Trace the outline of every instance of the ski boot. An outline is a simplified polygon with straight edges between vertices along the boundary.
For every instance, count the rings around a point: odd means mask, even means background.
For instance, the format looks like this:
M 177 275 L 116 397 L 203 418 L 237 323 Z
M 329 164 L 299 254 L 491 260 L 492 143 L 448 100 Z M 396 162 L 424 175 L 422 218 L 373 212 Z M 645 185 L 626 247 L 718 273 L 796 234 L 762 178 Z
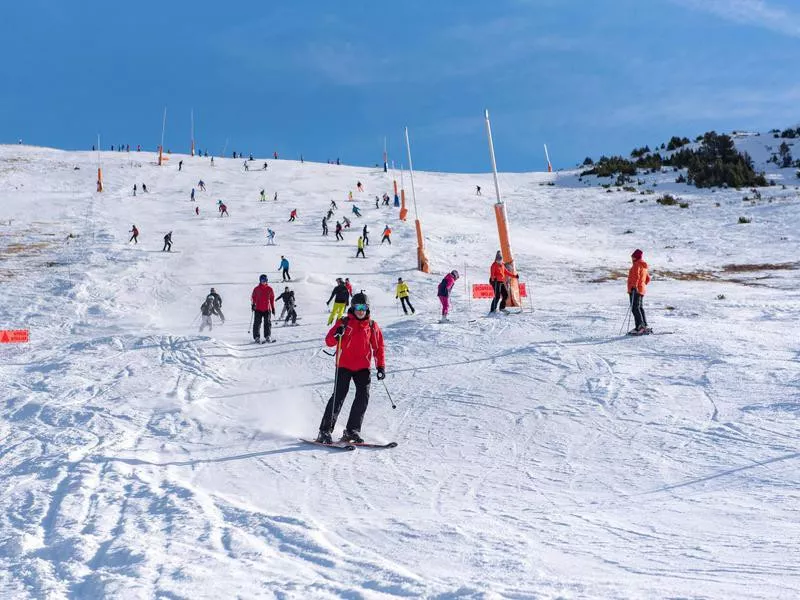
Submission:
M 353 443 L 357 443 L 359 444 L 364 443 L 364 440 L 360 437 L 359 432 L 352 431 L 347 429 L 345 429 L 341 438 L 340 442 Z
M 322 444 L 330 445 L 333 443 L 332 438 L 330 433 L 325 431 L 320 431 L 315 441 Z

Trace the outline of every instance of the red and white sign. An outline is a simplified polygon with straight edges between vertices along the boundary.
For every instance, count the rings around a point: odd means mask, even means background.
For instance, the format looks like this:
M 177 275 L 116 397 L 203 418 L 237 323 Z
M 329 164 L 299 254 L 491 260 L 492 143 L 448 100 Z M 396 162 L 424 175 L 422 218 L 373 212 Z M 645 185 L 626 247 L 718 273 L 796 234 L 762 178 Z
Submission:
M 0 343 L 25 343 L 29 342 L 29 330 L 0 330 Z
M 493 287 L 489 284 L 473 284 L 472 288 L 472 297 L 475 299 L 492 299 L 494 295 Z M 525 283 L 520 283 L 519 285 L 520 297 L 527 297 Z

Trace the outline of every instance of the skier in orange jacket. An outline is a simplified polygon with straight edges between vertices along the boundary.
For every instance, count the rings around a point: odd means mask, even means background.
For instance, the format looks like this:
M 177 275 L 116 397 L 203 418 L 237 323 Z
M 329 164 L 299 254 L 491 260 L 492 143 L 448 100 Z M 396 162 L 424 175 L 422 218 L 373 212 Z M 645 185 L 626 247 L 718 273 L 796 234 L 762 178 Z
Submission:
M 648 326 L 643 306 L 643 299 L 646 292 L 646 285 L 650 283 L 651 279 L 648 272 L 648 265 L 643 259 L 643 251 L 637 248 L 631 255 L 632 262 L 627 279 L 627 289 L 629 296 L 630 308 L 635 320 L 635 328 L 628 334 L 637 335 L 642 335 L 652 333 L 652 329 Z
M 510 277 L 519 278 L 518 274 L 511 274 L 506 268 L 502 259 L 502 254 L 498 252 L 495 259 L 490 268 L 490 279 L 489 281 L 492 286 L 494 294 L 490 309 L 490 313 L 495 313 L 498 307 L 498 301 L 500 311 L 506 314 L 506 304 L 508 297 L 508 291 L 506 283 Z

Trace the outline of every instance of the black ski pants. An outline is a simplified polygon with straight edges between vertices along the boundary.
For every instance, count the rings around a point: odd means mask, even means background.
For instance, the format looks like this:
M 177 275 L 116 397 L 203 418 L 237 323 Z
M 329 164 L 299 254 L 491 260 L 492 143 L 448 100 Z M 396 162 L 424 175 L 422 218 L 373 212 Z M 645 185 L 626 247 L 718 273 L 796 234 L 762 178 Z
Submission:
M 356 256 L 356 258 L 360 256 L 359 255 L 365 258 L 364 249 L 362 248 L 358 248 Z
M 254 311 L 253 330 L 253 336 L 254 340 L 259 340 L 260 334 L 263 320 L 263 330 L 264 334 L 263 337 L 266 338 L 271 335 L 271 311 Z
M 288 324 L 291 319 L 293 325 L 294 324 L 295 324 L 297 319 L 297 315 L 296 311 L 293 307 L 289 307 L 287 311 L 285 322 L 285 324 Z
M 287 281 L 287 280 L 291 281 L 291 277 L 289 273 L 289 268 L 284 268 L 286 269 L 282 269 L 282 279 L 283 281 Z
M 164 247 L 162 248 L 162 252 L 165 251 L 171 251 L 172 242 L 165 240 L 164 243 Z
M 498 301 L 500 310 L 505 309 L 508 296 L 508 292 L 505 283 L 501 281 L 493 281 L 492 284 L 494 295 L 489 312 L 495 312 L 498 307 Z
M 391 242 L 392 244 L 390 237 L 387 235 L 382 236 L 381 245 L 386 241 L 391 245 Z
M 410 309 L 413 314 L 415 311 L 408 297 L 400 297 L 401 305 L 405 314 L 408 314 L 408 310 L 407 310 L 406 306 Z
M 344 239 L 340 231 L 336 231 L 336 237 L 337 241 L 340 240 L 344 241 L 342 240 Z
M 363 420 L 369 401 L 370 377 L 370 369 L 365 369 L 356 371 L 352 371 L 343 367 L 338 367 L 336 373 L 336 385 L 334 393 L 328 401 L 320 426 L 320 431 L 331 433 L 335 426 L 338 416 L 349 390 L 351 380 L 355 383 L 356 391 L 346 427 L 349 431 L 360 432 Z
M 633 315 L 635 323 L 635 328 L 637 329 L 641 327 L 647 327 L 647 322 L 643 306 L 643 295 L 639 293 L 635 288 L 629 294 L 631 311 Z

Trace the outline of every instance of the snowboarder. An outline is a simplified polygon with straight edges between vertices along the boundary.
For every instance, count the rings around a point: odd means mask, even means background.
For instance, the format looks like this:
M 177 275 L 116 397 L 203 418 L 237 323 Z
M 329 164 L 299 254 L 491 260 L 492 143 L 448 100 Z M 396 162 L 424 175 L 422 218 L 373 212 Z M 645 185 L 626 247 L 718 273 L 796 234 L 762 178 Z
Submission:
M 291 281 L 291 277 L 289 273 L 289 261 L 282 255 L 278 270 L 282 272 L 282 281 Z
M 628 333 L 632 335 L 643 335 L 652 333 L 652 329 L 648 327 L 643 305 L 643 301 L 646 290 L 646 285 L 650 283 L 651 279 L 648 272 L 648 265 L 643 259 L 643 251 L 637 248 L 631 255 L 632 265 L 630 268 L 627 280 L 627 289 L 629 297 L 630 310 L 633 314 L 635 322 L 635 328 Z
M 225 216 L 230 216 L 228 212 L 227 213 L 227 208 L 225 204 L 224 203 L 220 203 L 218 209 L 220 214 L 219 215 L 220 217 Z
M 407 284 L 403 281 L 402 277 L 399 277 L 396 289 L 396 299 L 400 299 L 402 308 L 405 314 L 408 315 L 408 309 L 410 309 L 412 314 L 416 312 L 410 301 L 409 296 L 410 292 Z
M 363 227 L 362 231 L 362 235 L 364 242 L 365 245 L 369 245 L 368 230 L 366 223 Z
M 297 216 L 297 209 L 293 209 L 290 214 L 289 222 L 292 222 L 296 220 Z
M 489 282 L 493 289 L 494 295 L 490 308 L 490 313 L 495 313 L 498 307 L 498 301 L 500 311 L 507 314 L 506 305 L 508 297 L 507 281 L 512 277 L 519 279 L 519 274 L 513 274 L 507 270 L 503 262 L 501 251 L 498 251 L 495 259 L 490 268 L 490 277 Z
M 344 228 L 350 228 L 351 224 L 351 223 L 347 217 L 343 215 L 342 220 L 344 224 Z
M 139 231 L 135 225 L 135 223 L 130 231 L 131 235 L 132 234 L 130 239 L 129 240 L 129 244 L 132 240 L 135 244 L 138 244 L 138 239 Z
M 341 442 L 363 443 L 360 433 L 369 400 L 370 368 L 374 356 L 378 380 L 383 380 L 385 376 L 384 342 L 381 330 L 377 323 L 370 319 L 370 314 L 368 297 L 362 291 L 354 295 L 347 316 L 338 320 L 328 333 L 325 342 L 330 347 L 336 346 L 336 358 L 335 389 L 328 402 L 320 424 L 317 441 L 326 444 L 332 444 L 331 434 L 334 428 L 339 414 L 350 387 L 351 380 L 355 383 L 356 389 L 355 396 Z
M 359 236 L 358 240 L 357 241 L 357 248 L 356 259 L 359 255 L 363 258 L 366 258 L 364 252 L 364 240 L 362 236 Z
M 164 247 L 162 248 L 162 252 L 164 251 L 171 252 L 172 242 L 171 235 L 172 237 L 172 231 L 169 231 L 164 237 Z
M 291 319 L 293 325 L 296 325 L 297 317 L 295 302 L 295 296 L 294 291 L 291 291 L 289 287 L 286 287 L 284 292 L 275 299 L 278 300 L 283 300 L 283 306 L 281 314 L 279 318 L 280 320 L 284 320 L 284 313 L 286 316 L 284 323 L 286 326 Z
M 341 278 L 336 279 L 337 284 L 334 288 L 329 299 L 325 304 L 329 306 L 332 299 L 334 302 L 333 307 L 329 315 L 327 324 L 331 325 L 335 320 L 340 318 L 344 314 L 351 295 Z
M 391 245 L 391 230 L 387 223 L 384 228 L 382 236 L 381 245 L 386 241 Z
M 266 274 L 261 274 L 259 278 L 259 283 L 253 290 L 251 296 L 251 308 L 254 315 L 253 322 L 253 338 L 256 343 L 262 342 L 260 334 L 263 323 L 264 342 L 271 342 L 271 315 L 275 315 L 274 293 L 272 289 L 268 284 L 268 278 Z
M 209 330 L 213 330 L 212 315 L 214 314 L 213 299 L 209 294 L 206 298 L 200 308 L 201 316 L 201 324 L 199 330 L 201 333 L 207 326 Z
M 361 217 L 361 215 L 360 211 L 357 206 L 353 205 L 352 207 L 352 211 L 357 217 Z
M 328 233 L 327 217 L 323 217 L 322 222 L 322 235 L 327 237 Z
M 267 245 L 274 245 L 275 232 L 269 228 L 267 228 Z
M 438 286 L 437 295 L 442 305 L 442 316 L 440 322 L 444 322 L 449 321 L 448 317 L 449 309 L 449 300 L 451 291 L 459 275 L 457 270 L 453 270 L 445 276 Z
M 213 310 L 213 314 L 218 315 L 223 323 L 225 322 L 225 318 L 222 309 L 222 299 L 220 295 L 216 292 L 214 287 L 212 287 L 207 297 L 207 301 L 210 298 L 212 301 Z

